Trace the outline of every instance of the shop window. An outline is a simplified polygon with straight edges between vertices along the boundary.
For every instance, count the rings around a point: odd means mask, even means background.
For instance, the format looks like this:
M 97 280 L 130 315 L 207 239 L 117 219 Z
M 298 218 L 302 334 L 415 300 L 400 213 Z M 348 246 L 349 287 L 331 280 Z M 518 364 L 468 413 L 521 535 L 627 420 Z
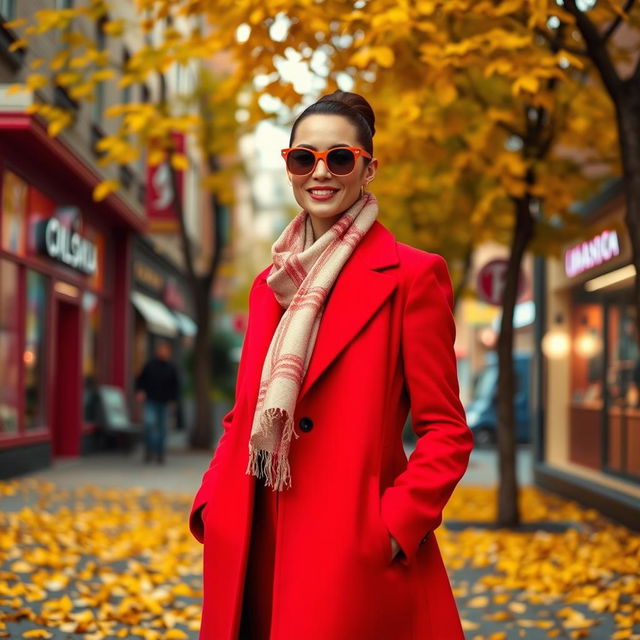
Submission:
M 100 336 L 102 318 L 100 298 L 91 292 L 85 292 L 83 296 L 83 331 L 82 364 L 84 385 L 83 404 L 83 415 L 86 422 L 95 422 L 96 396 L 97 386 L 103 382 L 101 363 Z
M 602 445 L 602 415 L 604 403 L 604 391 L 603 387 L 605 375 L 603 340 L 603 307 L 599 304 L 577 304 L 574 308 L 571 321 L 572 333 L 571 399 L 570 414 L 571 430 L 571 459 L 576 463 L 596 469 L 600 469 L 602 465 L 601 457 Z
M 608 395 L 607 464 L 611 471 L 640 477 L 640 349 L 637 334 L 636 313 L 630 299 L 628 304 L 621 302 L 614 303 L 608 306 L 608 350 L 609 354 L 606 380 Z
M 26 430 L 44 427 L 46 420 L 45 412 L 46 366 L 46 337 L 48 297 L 48 281 L 46 277 L 32 270 L 28 270 L 26 281 L 25 345 L 23 354 L 25 382 L 24 397 L 25 426 Z
M 7 251 L 19 255 L 25 255 L 25 234 L 28 188 L 27 184 L 11 171 L 4 171 L 2 186 L 2 248 Z
M 0 436 L 16 434 L 18 430 L 19 411 L 20 338 L 19 333 L 18 295 L 19 285 L 18 279 L 19 275 L 18 266 L 11 262 L 0 259 L 0 371 L 2 371 L 2 384 L 0 384 Z

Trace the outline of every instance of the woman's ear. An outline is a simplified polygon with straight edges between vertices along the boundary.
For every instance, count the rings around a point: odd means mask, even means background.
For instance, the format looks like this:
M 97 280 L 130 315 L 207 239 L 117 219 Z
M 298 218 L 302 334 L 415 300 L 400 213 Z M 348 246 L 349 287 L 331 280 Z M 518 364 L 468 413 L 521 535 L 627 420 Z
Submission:
M 378 162 L 377 158 L 373 158 L 367 165 L 365 171 L 364 179 L 364 183 L 365 187 L 373 180 L 376 174 L 378 166 Z

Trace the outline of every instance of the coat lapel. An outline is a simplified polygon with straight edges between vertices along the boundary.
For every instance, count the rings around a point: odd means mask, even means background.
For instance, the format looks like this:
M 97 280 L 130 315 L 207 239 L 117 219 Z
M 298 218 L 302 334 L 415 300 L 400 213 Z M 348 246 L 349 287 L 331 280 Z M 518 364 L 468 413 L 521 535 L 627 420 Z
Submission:
M 358 334 L 369 320 L 397 287 L 397 275 L 395 267 L 398 263 L 397 250 L 394 236 L 376 221 L 354 252 L 341 271 L 329 296 L 319 328 L 317 339 L 305 378 L 298 397 L 298 401 L 303 397 L 338 356 Z
M 376 221 L 341 271 L 329 296 L 320 325 L 316 342 L 306 375 L 298 397 L 298 401 L 304 396 L 323 373 L 356 336 L 397 287 L 397 274 L 395 268 L 398 264 L 396 242 L 394 236 Z M 251 379 L 247 381 L 249 389 L 257 389 L 264 361 L 273 335 L 283 312 L 266 280 L 270 269 L 265 269 L 256 285 L 250 319 L 255 323 L 247 347 L 253 363 Z

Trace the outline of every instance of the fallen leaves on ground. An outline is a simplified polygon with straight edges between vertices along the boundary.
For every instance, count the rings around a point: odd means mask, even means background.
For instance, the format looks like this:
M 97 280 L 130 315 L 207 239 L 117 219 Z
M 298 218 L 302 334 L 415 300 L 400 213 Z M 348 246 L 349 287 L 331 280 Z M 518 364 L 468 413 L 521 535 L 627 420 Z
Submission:
M 527 637 L 525 629 L 546 629 L 546 637 L 640 640 L 640 534 L 605 519 L 596 511 L 532 488 L 523 489 L 519 500 L 525 524 L 538 523 L 540 529 L 527 532 L 471 526 L 455 532 L 446 528 L 446 520 L 489 523 L 495 519 L 496 496 L 494 489 L 462 486 L 456 490 L 445 512 L 445 525 L 438 531 L 438 540 L 453 581 L 467 633 L 479 629 L 477 610 L 483 610 L 482 620 L 501 623 L 514 633 L 507 638 Z M 611 636 L 598 628 L 606 615 L 613 618 Z M 544 530 L 547 523 L 567 523 L 567 528 L 558 532 Z M 477 576 L 476 580 L 457 581 L 456 576 L 463 573 Z M 494 640 L 492 635 L 470 635 L 470 640 Z
M 101 640 L 105 638 L 143 638 L 147 640 L 180 640 L 194 636 L 199 627 L 201 588 L 201 547 L 190 535 L 186 524 L 191 497 L 141 490 L 107 490 L 89 486 L 66 492 L 46 482 L 0 482 L 0 496 L 23 496 L 26 506 L 14 512 L 0 513 L 0 638 L 11 623 L 28 622 L 34 627 L 20 633 L 23 638 L 52 638 L 49 629 L 57 629 L 68 634 L 82 634 L 86 640 Z
M 86 640 L 126 638 L 153 640 L 179 640 L 196 637 L 199 624 L 201 589 L 201 547 L 189 535 L 186 520 L 192 497 L 136 489 L 108 490 L 89 486 L 69 491 L 41 481 L 0 482 L 0 496 L 29 505 L 0 514 L 0 637 L 53 638 L 52 632 L 76 634 Z M 494 518 L 495 492 L 489 489 L 463 486 L 457 489 L 445 512 L 445 524 L 436 535 L 450 572 L 468 640 L 508 640 L 520 638 L 592 638 L 596 640 L 640 640 L 640 536 L 599 516 L 598 512 L 531 488 L 522 491 L 521 504 L 525 523 L 540 523 L 540 529 L 527 532 L 471 527 L 455 532 L 446 528 L 446 520 L 489 522 Z M 570 523 L 562 532 L 545 532 L 541 523 Z

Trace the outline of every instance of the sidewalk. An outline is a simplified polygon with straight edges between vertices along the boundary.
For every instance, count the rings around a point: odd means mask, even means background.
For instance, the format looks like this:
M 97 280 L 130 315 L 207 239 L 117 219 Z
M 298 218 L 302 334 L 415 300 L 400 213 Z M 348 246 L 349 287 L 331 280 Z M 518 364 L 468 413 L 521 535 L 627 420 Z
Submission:
M 142 638 L 149 640 L 196 639 L 199 619 L 201 548 L 189 535 L 186 524 L 191 499 L 210 460 L 210 454 L 186 452 L 180 434 L 173 434 L 165 465 L 142 464 L 140 451 L 129 456 L 114 452 L 59 463 L 55 467 L 0 486 L 0 637 L 20 638 L 27 629 L 40 634 L 26 637 L 105 639 Z M 539 531 L 525 533 L 479 528 L 454 531 L 441 526 L 437 535 L 451 578 L 468 640 L 493 640 L 565 638 L 592 638 L 596 640 L 640 639 L 640 541 L 637 535 L 573 504 L 527 487 L 522 493 L 523 518 L 529 522 L 576 522 L 576 528 L 554 533 Z M 474 451 L 468 471 L 445 512 L 445 520 L 491 521 L 494 516 L 495 452 L 489 449 Z M 530 483 L 530 453 L 525 447 L 519 451 L 519 473 L 523 484 Z

